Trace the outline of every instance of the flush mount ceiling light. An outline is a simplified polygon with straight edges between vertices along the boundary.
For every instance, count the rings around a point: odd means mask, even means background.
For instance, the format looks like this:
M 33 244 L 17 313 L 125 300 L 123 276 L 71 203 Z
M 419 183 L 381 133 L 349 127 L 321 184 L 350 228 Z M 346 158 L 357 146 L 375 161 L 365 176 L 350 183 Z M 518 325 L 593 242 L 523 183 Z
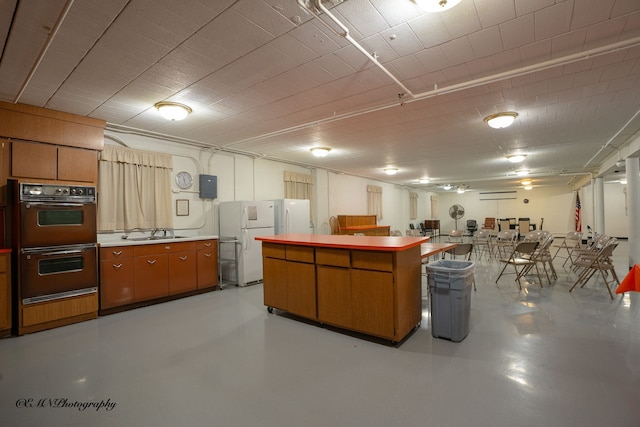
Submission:
M 398 171 L 398 169 L 393 167 L 386 167 L 388 168 L 384 168 L 384 172 L 388 175 L 395 175 Z
M 499 129 L 509 127 L 513 123 L 515 119 L 519 114 L 515 112 L 502 112 L 487 116 L 484 120 L 489 126 L 495 129 Z
M 510 155 L 506 156 L 507 160 L 512 163 L 519 163 L 525 160 L 525 159 L 527 155 L 525 154 L 512 154 L 514 155 Z
M 441 12 L 449 9 L 453 7 L 458 4 L 462 0 L 414 0 L 412 1 L 422 9 L 428 12 Z
M 524 190 L 531 190 L 533 188 L 532 185 L 526 185 L 525 187 L 524 185 Z
M 326 157 L 329 153 L 331 150 L 331 148 L 325 147 L 314 147 L 310 149 L 310 150 L 314 156 L 319 157 Z
M 446 184 L 442 186 L 442 189 L 446 191 L 450 190 L 454 187 L 452 185 Z
M 527 176 L 529 173 L 529 171 L 525 169 L 520 169 L 522 170 L 518 170 L 515 172 L 517 176 Z
M 523 186 L 530 186 L 532 182 L 530 181 L 532 180 L 522 180 L 521 183 Z
M 627 180 L 626 179 L 622 179 L 618 182 L 621 182 L 619 183 L 625 185 L 627 184 Z
M 457 192 L 458 194 L 462 194 L 464 193 L 466 189 L 465 186 L 462 185 L 458 187 Z
M 419 181 L 420 184 L 425 184 L 429 183 L 429 178 L 420 178 Z
M 188 116 L 188 114 L 192 112 L 192 109 L 188 106 L 183 104 L 172 102 L 159 102 L 155 104 L 155 107 L 164 118 L 168 120 L 174 121 L 178 121 L 182 120 Z

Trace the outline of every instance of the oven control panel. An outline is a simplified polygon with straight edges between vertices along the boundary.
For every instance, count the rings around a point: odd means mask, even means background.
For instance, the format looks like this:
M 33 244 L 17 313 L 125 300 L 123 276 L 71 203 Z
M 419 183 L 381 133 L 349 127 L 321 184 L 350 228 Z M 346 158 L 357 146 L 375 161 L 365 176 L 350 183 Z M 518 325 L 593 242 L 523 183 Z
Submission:
M 62 202 L 67 201 L 90 202 L 95 202 L 96 190 L 94 186 L 77 186 L 53 184 L 38 184 L 20 183 L 20 201 L 57 201 Z

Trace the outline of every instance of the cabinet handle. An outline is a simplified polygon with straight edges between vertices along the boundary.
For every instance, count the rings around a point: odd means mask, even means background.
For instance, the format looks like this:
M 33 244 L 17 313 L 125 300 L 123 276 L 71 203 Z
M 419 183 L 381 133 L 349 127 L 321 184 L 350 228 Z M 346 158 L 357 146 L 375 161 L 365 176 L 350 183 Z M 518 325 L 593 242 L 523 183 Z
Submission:
M 116 269 L 120 269 L 122 266 L 122 264 L 113 264 L 113 268 Z
M 111 253 L 115 256 L 118 256 L 122 254 L 122 251 L 114 251 Z
M 182 261 L 186 261 L 188 257 L 186 256 L 181 256 L 178 258 Z
M 211 246 L 211 243 L 206 242 L 205 244 L 204 242 L 204 246 L 209 247 Z
M 156 263 L 157 260 L 148 260 L 148 262 L 147 260 L 148 264 L 152 265 Z
M 204 256 L 206 257 L 210 257 L 213 255 L 210 253 L 204 253 Z

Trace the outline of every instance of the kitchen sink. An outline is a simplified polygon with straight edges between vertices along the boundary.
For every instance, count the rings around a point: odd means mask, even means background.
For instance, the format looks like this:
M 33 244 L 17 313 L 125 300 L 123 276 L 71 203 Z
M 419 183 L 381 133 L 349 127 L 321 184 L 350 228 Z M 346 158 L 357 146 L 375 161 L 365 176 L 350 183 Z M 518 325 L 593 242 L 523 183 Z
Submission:
M 134 237 L 125 239 L 125 240 L 134 241 L 149 241 L 166 240 L 183 239 L 188 237 L 186 236 L 145 236 L 141 237 Z

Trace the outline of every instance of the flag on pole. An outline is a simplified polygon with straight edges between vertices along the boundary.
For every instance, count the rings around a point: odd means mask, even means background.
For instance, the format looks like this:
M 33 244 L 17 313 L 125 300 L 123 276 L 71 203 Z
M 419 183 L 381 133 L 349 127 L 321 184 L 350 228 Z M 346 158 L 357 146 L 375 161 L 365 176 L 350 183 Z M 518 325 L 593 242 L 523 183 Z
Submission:
M 580 201 L 579 194 L 580 193 L 576 192 L 576 196 L 575 215 L 575 231 L 580 232 L 582 231 L 581 220 L 581 205 Z

